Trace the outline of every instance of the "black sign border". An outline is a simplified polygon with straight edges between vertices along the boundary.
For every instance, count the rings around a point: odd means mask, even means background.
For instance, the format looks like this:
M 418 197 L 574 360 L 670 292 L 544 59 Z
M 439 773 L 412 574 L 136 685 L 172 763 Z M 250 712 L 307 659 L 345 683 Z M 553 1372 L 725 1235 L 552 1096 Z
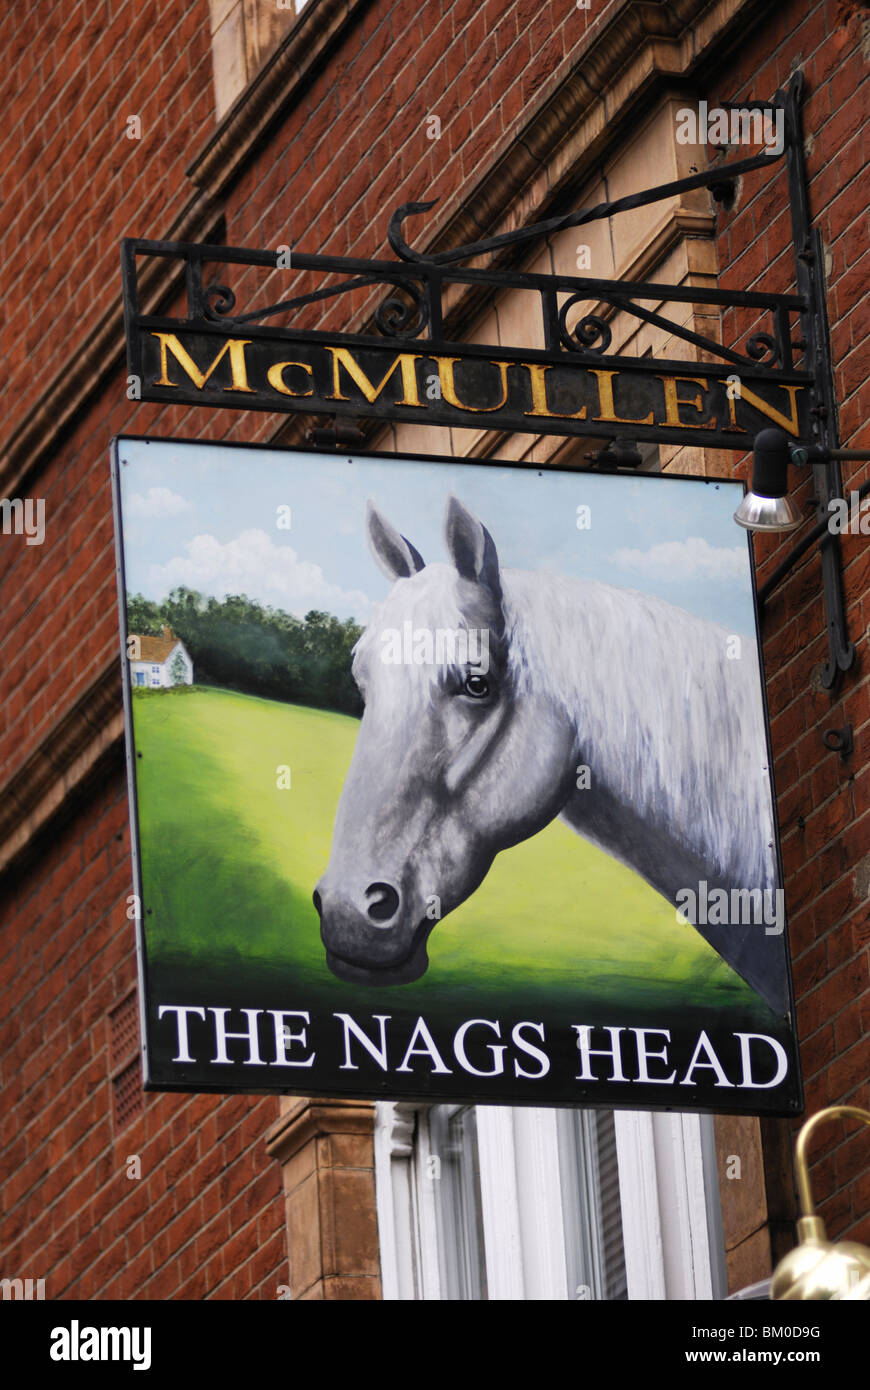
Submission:
M 136 778 L 136 759 L 129 660 L 121 492 L 122 449 L 125 443 L 193 446 L 312 456 L 319 453 L 325 458 L 370 459 L 386 462 L 494 465 L 525 470 L 586 473 L 591 470 L 578 463 L 542 464 L 522 460 L 354 449 L 318 450 L 310 446 L 254 444 L 187 437 L 122 434 L 112 438 L 109 448 L 115 541 L 125 753 L 129 800 L 133 889 L 141 909 L 135 920 L 138 995 L 143 1091 L 150 1092 L 299 1096 L 365 1101 L 381 1099 L 413 1104 L 446 1103 L 541 1106 L 539 1096 L 473 1095 L 464 1101 L 457 1094 L 441 1095 L 435 1087 L 410 1090 L 398 1097 L 385 1081 L 381 1095 L 377 1084 L 365 1091 L 358 1088 L 216 1085 L 198 1082 L 156 1080 L 151 1074 L 148 1031 L 147 959 L 144 926 L 144 902 Z M 794 1066 L 787 1082 L 778 1091 L 783 1103 L 759 1108 L 693 1105 L 689 1096 L 681 1096 L 681 1105 L 657 1103 L 645 1097 L 660 1094 L 655 1085 L 632 1084 L 631 1100 L 611 1095 L 613 1082 L 595 1083 L 608 1091 L 605 1099 L 599 1099 L 597 1091 L 573 1102 L 545 1099 L 547 1108 L 624 1110 L 729 1115 L 762 1118 L 793 1118 L 805 1112 L 805 1103 L 787 914 L 783 931 L 789 1001 L 789 1017 Z M 774 825 L 774 846 L 778 886 L 785 886 L 770 729 L 769 711 L 753 549 L 747 532 L 765 731 Z M 747 485 L 742 479 L 664 472 L 639 475 L 711 485 L 722 483 Z M 622 476 L 639 476 L 635 470 L 596 468 L 594 472 Z
M 222 344 L 241 339 L 273 349 L 276 362 L 296 348 L 344 348 L 355 353 L 373 351 L 392 357 L 412 353 L 437 372 L 436 358 L 453 357 L 461 361 L 504 361 L 515 367 L 528 363 L 557 370 L 616 372 L 626 377 L 691 379 L 701 375 L 721 384 L 735 375 L 750 388 L 801 387 L 796 412 L 799 425 L 794 444 L 810 438 L 810 416 L 814 377 L 806 372 L 681 359 L 624 356 L 556 354 L 539 348 L 519 348 L 461 342 L 435 345 L 428 339 L 394 339 L 336 332 L 272 329 L 254 324 L 237 325 L 128 314 L 127 334 L 128 374 L 138 382 L 139 400 L 158 404 L 264 412 L 447 427 L 610 440 L 625 437 L 642 442 L 727 449 L 739 455 L 751 451 L 755 433 L 749 428 L 706 428 L 696 425 L 641 424 L 631 420 L 602 420 L 528 414 L 511 408 L 467 410 L 445 405 L 440 399 L 427 400 L 425 408 L 395 403 L 282 395 L 260 386 L 246 393 L 208 383 L 201 389 L 184 382 L 168 387 L 147 383 L 143 360 L 145 339 L 156 333 L 214 339 L 216 354 Z M 750 407 L 759 419 L 754 432 L 775 426 L 770 418 Z

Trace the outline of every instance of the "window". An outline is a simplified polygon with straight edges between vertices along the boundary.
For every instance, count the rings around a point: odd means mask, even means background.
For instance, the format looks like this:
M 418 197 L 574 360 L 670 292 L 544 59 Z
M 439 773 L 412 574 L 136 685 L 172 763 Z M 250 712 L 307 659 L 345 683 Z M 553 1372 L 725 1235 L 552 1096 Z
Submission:
M 152 665 L 151 670 L 153 674 L 158 674 L 159 676 L 160 670 L 160 665 Z
M 454 1300 L 481 1300 L 487 1297 L 477 1130 L 474 1107 L 439 1105 L 431 1108 L 428 1116 L 431 1177 L 435 1185 L 434 1189 L 442 1296 Z
M 725 1297 L 724 1256 L 710 1116 L 488 1106 L 416 1105 L 379 1102 L 376 1108 L 375 1157 L 383 1289 L 385 1299 L 538 1300 L 707 1299 Z
M 566 1251 L 567 1285 L 575 1299 L 622 1300 L 628 1297 L 623 1243 L 618 1162 L 614 1117 L 611 1111 L 567 1110 L 558 1112 L 557 1123 L 560 1175 Z

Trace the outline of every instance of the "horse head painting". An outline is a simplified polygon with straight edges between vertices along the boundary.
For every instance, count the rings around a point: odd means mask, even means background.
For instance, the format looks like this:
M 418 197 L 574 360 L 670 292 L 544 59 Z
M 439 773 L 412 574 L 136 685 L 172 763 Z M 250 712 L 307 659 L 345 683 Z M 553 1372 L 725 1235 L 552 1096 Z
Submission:
M 354 649 L 352 672 L 364 700 L 364 713 L 338 806 L 330 861 L 314 892 L 329 969 L 343 981 L 390 985 L 413 982 L 428 969 L 428 935 L 441 919 L 475 893 L 499 852 L 533 836 L 558 816 L 578 834 L 633 870 L 672 904 L 686 888 L 773 890 L 776 880 L 773 810 L 759 672 L 754 645 L 735 661 L 724 629 L 651 595 L 549 572 L 502 568 L 490 531 L 456 498 L 448 499 L 444 533 L 449 563 L 427 563 L 370 501 L 368 531 L 371 549 L 392 585 Z M 782 940 L 756 923 L 703 922 L 695 927 L 724 960 L 780 1015 L 788 1011 Z M 387 659 L 387 644 L 404 633 L 406 659 Z M 421 635 L 453 635 L 450 643 L 418 640 Z

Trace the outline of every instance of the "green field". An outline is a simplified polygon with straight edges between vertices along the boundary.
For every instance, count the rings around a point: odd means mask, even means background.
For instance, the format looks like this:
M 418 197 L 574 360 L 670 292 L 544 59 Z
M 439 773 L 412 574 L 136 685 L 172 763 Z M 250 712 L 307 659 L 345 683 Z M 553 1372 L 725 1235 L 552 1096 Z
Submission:
M 765 1011 L 753 993 L 690 926 L 678 926 L 673 908 L 632 872 L 580 839 L 560 822 L 498 857 L 477 893 L 435 928 L 429 940 L 430 968 L 420 981 L 393 989 L 363 989 L 336 981 L 327 969 L 311 893 L 329 858 L 335 809 L 359 725 L 350 717 L 209 688 L 133 696 L 137 783 L 148 967 L 236 983 L 267 980 L 282 988 L 304 989 L 340 1009 L 351 993 L 361 1004 L 480 1010 L 481 1006 L 588 1003 L 597 1011 L 619 1000 L 644 1010 L 664 1006 Z M 290 766 L 292 789 L 277 788 L 277 767 Z

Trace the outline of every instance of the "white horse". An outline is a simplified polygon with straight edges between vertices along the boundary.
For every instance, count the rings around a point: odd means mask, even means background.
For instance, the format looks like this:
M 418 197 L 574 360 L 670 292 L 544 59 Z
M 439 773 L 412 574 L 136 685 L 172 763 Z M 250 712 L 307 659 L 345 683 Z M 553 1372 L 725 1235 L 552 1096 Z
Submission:
M 634 870 L 673 904 L 686 889 L 751 889 L 770 895 L 775 879 L 773 816 L 757 662 L 754 651 L 729 660 L 727 632 L 657 598 L 595 582 L 500 567 L 494 542 L 485 527 L 455 498 L 449 498 L 445 531 L 450 564 L 426 565 L 416 549 L 369 504 L 369 537 L 375 556 L 394 584 L 354 649 L 353 673 L 366 705 L 338 807 L 330 862 L 314 894 L 329 966 L 340 979 L 398 985 L 421 977 L 428 965 L 426 942 L 435 923 L 475 892 L 499 852 L 535 834 L 556 817 Z M 696 927 L 724 959 L 780 1014 L 788 1009 L 781 940 L 757 923 L 701 923 Z M 486 663 L 431 661 L 420 634 L 487 634 Z M 385 660 L 385 634 L 415 635 L 411 660 Z M 469 640 L 459 648 L 480 653 L 482 643 Z

